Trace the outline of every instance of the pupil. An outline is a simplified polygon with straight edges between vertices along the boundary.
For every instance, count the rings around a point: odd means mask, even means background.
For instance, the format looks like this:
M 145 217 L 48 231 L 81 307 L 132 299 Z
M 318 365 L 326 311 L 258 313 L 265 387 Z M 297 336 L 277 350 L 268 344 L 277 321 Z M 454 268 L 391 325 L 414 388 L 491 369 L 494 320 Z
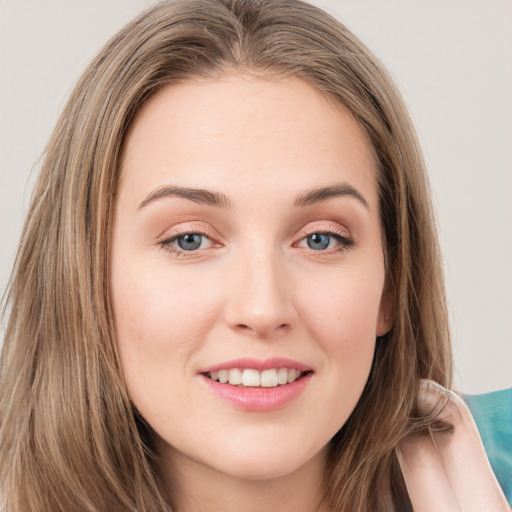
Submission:
M 199 248 L 201 244 L 201 235 L 192 233 L 188 234 L 182 236 L 178 238 L 178 244 L 181 249 L 186 250 L 195 250 Z
M 314 250 L 321 250 L 327 248 L 329 244 L 330 240 L 330 235 L 323 233 L 315 233 L 307 237 L 307 241 L 308 247 Z

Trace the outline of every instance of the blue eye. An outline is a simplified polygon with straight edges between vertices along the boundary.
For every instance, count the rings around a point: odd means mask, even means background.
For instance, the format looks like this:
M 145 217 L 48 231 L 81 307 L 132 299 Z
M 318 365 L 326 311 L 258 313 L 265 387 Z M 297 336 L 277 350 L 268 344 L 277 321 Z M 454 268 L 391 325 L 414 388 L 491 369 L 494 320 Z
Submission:
M 180 236 L 175 239 L 180 249 L 187 251 L 191 251 L 199 249 L 202 243 L 203 235 L 195 233 L 187 233 L 187 234 Z
M 308 248 L 315 250 L 323 250 L 329 247 L 331 240 L 331 235 L 324 233 L 314 233 L 306 237 Z
M 191 231 L 189 232 L 183 231 L 159 242 L 159 245 L 166 251 L 177 256 L 190 257 L 194 257 L 203 254 L 203 250 L 209 249 L 215 246 L 215 245 L 211 238 L 205 233 Z
M 340 234 L 336 232 L 326 232 L 318 231 L 305 236 L 299 241 L 297 245 L 315 251 L 316 251 L 329 253 L 343 251 L 351 248 L 356 244 L 352 238 Z

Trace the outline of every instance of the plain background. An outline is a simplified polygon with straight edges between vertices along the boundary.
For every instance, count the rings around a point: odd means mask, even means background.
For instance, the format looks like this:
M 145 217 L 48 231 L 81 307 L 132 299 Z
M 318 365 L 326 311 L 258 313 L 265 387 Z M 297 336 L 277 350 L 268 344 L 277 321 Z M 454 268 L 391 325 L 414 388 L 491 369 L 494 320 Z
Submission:
M 421 140 L 430 174 L 444 256 L 456 365 L 455 386 L 469 393 L 479 393 L 512 386 L 512 2 L 507 0 L 319 0 L 314 2 L 344 22 L 384 63 L 395 79 L 410 109 Z M 153 1 L 147 0 L 0 0 L 0 292 L 5 289 L 42 152 L 64 103 L 80 73 L 91 58 L 118 29 Z

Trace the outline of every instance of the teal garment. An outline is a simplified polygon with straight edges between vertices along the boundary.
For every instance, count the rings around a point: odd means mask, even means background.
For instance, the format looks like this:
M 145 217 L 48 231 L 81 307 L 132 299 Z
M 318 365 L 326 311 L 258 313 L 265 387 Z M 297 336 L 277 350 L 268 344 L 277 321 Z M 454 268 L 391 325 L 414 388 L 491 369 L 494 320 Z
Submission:
M 481 395 L 461 395 L 470 409 L 480 434 L 488 457 L 494 472 L 505 494 L 510 505 L 512 505 L 512 388 Z

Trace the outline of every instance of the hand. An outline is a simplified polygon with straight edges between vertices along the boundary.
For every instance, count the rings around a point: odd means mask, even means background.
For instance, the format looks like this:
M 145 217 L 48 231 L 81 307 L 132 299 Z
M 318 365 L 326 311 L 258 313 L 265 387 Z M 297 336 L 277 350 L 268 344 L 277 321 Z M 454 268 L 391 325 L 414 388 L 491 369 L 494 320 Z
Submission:
M 475 423 L 468 408 L 461 398 L 454 393 L 432 381 L 422 380 L 418 401 L 418 406 L 421 413 L 432 413 L 437 407 L 440 411 L 437 420 L 448 428 L 438 430 L 434 428 L 425 433 L 409 436 L 401 442 L 397 450 L 399 460 L 413 508 L 413 512 L 510 512 L 510 508 L 490 466 Z

